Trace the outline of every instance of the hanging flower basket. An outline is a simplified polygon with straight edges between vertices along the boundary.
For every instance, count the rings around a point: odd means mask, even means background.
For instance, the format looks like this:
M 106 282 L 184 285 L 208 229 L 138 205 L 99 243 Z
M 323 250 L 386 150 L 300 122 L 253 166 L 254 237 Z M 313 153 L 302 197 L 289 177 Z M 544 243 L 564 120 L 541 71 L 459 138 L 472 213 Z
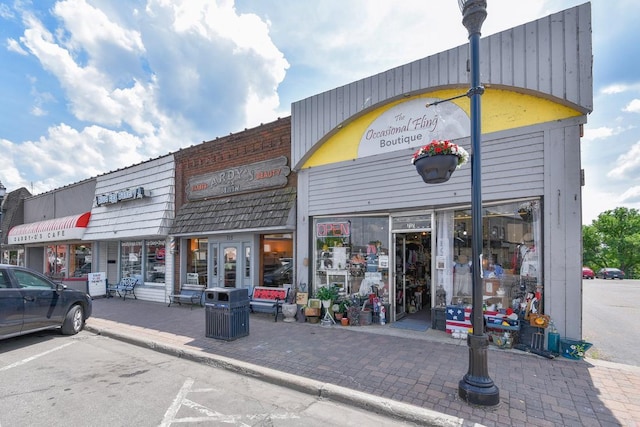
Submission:
M 434 139 L 432 142 L 422 147 L 415 152 L 411 160 L 425 183 L 434 184 L 447 182 L 450 178 L 452 173 L 459 167 L 468 162 L 469 153 L 463 148 L 446 140 L 439 141 Z

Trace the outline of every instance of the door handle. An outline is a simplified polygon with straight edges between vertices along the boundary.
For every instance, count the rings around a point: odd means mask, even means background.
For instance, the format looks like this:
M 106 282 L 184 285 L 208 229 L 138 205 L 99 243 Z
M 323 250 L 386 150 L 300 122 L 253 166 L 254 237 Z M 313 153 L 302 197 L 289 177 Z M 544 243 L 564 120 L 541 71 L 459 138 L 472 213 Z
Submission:
M 26 301 L 31 302 L 35 301 L 35 298 L 32 296 L 25 296 L 22 298 Z

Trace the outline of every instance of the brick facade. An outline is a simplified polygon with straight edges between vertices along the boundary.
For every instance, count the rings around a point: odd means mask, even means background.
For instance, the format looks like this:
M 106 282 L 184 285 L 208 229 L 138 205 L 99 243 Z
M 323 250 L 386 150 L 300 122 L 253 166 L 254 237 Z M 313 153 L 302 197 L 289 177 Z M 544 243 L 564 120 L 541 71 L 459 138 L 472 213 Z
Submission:
M 176 213 L 186 201 L 185 187 L 191 177 L 239 166 L 284 156 L 288 159 L 290 168 L 291 150 L 291 118 L 287 117 L 237 133 L 207 141 L 195 146 L 182 149 L 175 153 L 176 169 L 175 173 Z M 297 183 L 295 171 L 290 173 L 286 187 L 296 187 Z

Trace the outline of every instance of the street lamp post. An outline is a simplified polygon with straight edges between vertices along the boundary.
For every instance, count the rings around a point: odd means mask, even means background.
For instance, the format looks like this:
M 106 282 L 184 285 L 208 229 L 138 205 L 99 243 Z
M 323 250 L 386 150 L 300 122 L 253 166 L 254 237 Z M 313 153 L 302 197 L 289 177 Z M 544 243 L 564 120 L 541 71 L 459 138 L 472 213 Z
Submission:
M 5 188 L 1 181 L 0 180 L 0 263 L 1 265 L 4 261 L 3 251 L 2 247 L 4 236 L 3 232 L 2 223 L 3 214 L 2 205 L 4 198 L 6 194 L 6 186 Z
M 479 50 L 481 27 L 487 15 L 487 0 L 458 0 L 463 17 L 462 23 L 468 31 L 469 36 L 470 76 L 470 89 L 468 94 L 470 98 L 471 144 L 471 182 L 472 198 L 471 202 L 472 238 L 472 286 L 473 290 L 472 300 L 473 306 L 472 317 L 473 333 L 468 336 L 469 358 L 469 366 L 467 374 L 459 381 L 459 397 L 469 403 L 484 406 L 496 406 L 499 402 L 499 391 L 489 376 L 487 356 L 488 344 L 488 338 L 484 331 L 482 275 L 482 213 L 481 164 L 481 96 L 484 90 L 480 83 Z

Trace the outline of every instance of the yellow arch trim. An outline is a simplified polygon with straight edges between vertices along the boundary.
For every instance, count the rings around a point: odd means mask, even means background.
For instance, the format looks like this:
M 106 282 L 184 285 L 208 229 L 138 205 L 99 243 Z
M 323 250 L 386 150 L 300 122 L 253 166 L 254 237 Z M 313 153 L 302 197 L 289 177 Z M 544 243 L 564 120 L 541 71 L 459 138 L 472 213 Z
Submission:
M 574 117 L 582 115 L 579 111 L 546 99 L 508 90 L 487 88 L 482 97 L 482 119 L 481 126 L 484 134 Z M 445 89 L 394 101 L 361 116 L 338 131 L 321 145 L 304 164 L 301 168 L 306 168 L 350 160 L 357 158 L 358 148 L 362 136 L 371 123 L 384 112 L 406 101 L 421 98 L 435 98 L 444 99 L 460 95 L 462 89 Z M 464 97 L 452 101 L 470 116 L 470 103 L 468 98 Z

